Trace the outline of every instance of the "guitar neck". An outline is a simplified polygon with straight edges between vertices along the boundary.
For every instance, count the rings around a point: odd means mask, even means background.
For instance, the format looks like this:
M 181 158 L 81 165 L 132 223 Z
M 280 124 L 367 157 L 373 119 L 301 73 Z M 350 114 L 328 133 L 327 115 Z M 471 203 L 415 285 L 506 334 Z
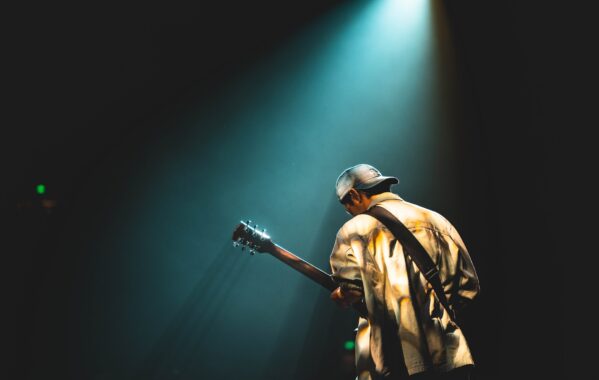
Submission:
M 265 230 L 259 231 L 255 226 L 251 226 L 249 222 L 241 222 L 237 227 L 233 233 L 232 238 L 234 245 L 241 245 L 242 249 L 249 248 L 251 254 L 256 252 L 265 253 L 269 253 L 276 258 L 320 285 L 331 292 L 341 286 L 330 275 L 278 245 L 272 242 L 271 238 L 265 232 Z M 360 315 L 365 318 L 369 315 L 363 299 L 359 302 L 352 303 L 352 307 L 357 310 Z M 347 280 L 354 284 L 357 282 L 361 285 L 361 280 Z
M 330 291 L 336 289 L 339 285 L 335 283 L 331 276 L 327 273 L 318 268 L 297 256 L 280 246 L 274 243 L 268 251 L 270 254 L 302 274 L 308 277 Z

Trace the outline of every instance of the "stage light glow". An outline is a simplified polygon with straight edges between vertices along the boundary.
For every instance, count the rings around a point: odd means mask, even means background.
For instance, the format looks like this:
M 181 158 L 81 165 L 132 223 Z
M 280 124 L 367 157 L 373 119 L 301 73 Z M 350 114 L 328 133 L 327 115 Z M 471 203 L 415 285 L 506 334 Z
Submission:
M 349 351 L 354 349 L 355 347 L 355 342 L 350 340 L 349 340 L 344 343 L 344 348 Z
M 38 184 L 36 187 L 36 191 L 38 195 L 44 195 L 46 192 L 46 188 L 44 184 Z

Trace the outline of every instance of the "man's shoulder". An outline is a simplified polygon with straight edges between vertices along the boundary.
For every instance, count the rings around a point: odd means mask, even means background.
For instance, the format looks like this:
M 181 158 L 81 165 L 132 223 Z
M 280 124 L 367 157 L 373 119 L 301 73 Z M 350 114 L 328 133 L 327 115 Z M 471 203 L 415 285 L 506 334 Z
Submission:
M 358 214 L 343 224 L 339 230 L 338 234 L 342 236 L 348 236 L 356 234 L 361 235 L 367 234 L 372 231 L 372 229 L 376 227 L 377 223 L 376 219 L 369 215 L 365 214 Z
M 451 230 L 451 225 L 447 219 L 439 213 L 419 205 L 405 201 L 396 201 L 390 200 L 388 201 L 381 202 L 381 205 L 395 215 L 402 223 L 408 227 L 419 226 L 427 227 L 445 231 Z

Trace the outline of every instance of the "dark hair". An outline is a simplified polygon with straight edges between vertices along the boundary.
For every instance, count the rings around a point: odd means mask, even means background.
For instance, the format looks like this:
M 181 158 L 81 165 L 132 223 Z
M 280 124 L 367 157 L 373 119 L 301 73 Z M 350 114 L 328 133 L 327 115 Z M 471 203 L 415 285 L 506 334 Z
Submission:
M 390 181 L 386 180 L 372 187 L 367 189 L 359 190 L 358 191 L 365 193 L 369 198 L 376 194 L 380 194 L 385 192 L 389 192 L 392 184 Z M 351 199 L 349 192 L 339 201 L 343 204 L 350 203 Z
M 340 200 L 341 204 L 346 204 L 350 203 L 351 197 L 349 192 L 341 199 Z

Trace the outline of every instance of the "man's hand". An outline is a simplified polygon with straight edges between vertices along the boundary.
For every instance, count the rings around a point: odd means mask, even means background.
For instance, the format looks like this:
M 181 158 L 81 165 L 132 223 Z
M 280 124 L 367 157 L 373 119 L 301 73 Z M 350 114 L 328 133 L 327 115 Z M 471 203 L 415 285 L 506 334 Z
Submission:
M 353 304 L 359 301 L 363 296 L 363 292 L 356 290 L 343 290 L 340 286 L 331 293 L 330 298 L 337 303 L 340 307 L 347 308 Z

